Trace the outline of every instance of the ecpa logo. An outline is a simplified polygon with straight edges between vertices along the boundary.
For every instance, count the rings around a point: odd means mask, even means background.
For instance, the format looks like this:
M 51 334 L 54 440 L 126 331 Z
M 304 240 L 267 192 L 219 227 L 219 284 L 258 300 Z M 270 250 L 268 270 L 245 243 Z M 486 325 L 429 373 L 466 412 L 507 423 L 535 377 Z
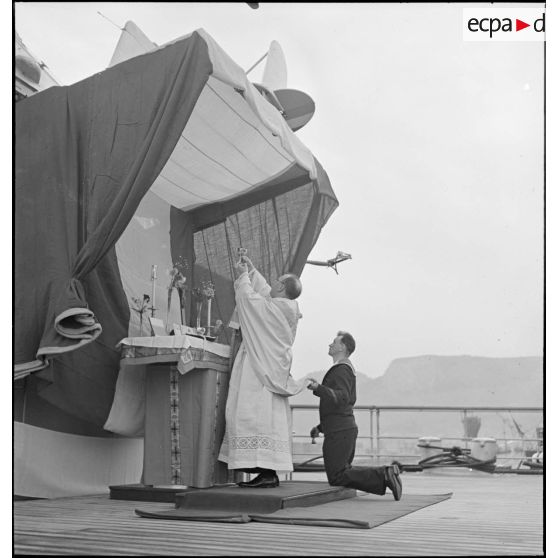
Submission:
M 463 12 L 463 38 L 467 41 L 545 41 L 545 11 L 537 8 L 465 8 Z

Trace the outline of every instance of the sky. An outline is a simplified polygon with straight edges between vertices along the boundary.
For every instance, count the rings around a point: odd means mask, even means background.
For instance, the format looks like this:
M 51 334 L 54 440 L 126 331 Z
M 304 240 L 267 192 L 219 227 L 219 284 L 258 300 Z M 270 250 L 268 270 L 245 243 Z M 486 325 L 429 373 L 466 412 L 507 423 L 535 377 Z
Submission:
M 159 45 L 203 27 L 240 66 L 248 70 L 266 51 L 272 39 L 279 42 L 286 56 L 289 87 L 309 93 L 316 103 L 315 117 L 297 134 L 320 162 L 328 174 L 339 202 L 309 258 L 319 260 L 331 258 L 340 250 L 352 254 L 352 259 L 339 265 L 339 275 L 324 267 L 307 266 L 302 274 L 303 294 L 299 300 L 303 316 L 298 329 L 292 373 L 296 377 L 330 367 L 327 347 L 340 328 L 352 332 L 358 345 L 352 360 L 359 371 L 374 378 L 383 374 L 393 359 L 423 355 L 469 355 L 493 357 L 543 356 L 544 208 L 544 115 L 543 111 L 544 71 L 543 42 L 464 42 L 461 32 L 463 4 L 264 4 L 254 11 L 246 3 L 15 3 L 15 26 L 26 46 L 45 63 L 60 82 L 67 86 L 107 67 L 125 21 L 133 20 L 151 40 Z M 256 82 L 261 75 L 262 64 L 248 75 Z

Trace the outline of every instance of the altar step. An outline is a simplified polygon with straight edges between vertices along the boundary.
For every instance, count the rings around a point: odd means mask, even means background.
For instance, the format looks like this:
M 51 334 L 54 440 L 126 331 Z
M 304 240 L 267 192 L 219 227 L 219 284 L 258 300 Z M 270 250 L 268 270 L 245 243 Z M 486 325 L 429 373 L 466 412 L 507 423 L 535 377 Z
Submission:
M 189 488 L 182 486 L 178 487 L 172 486 L 148 486 L 141 484 L 129 484 L 127 485 L 117 485 L 109 486 L 110 492 L 110 499 L 121 500 L 157 502 L 166 502 L 175 503 L 177 495 L 183 493 L 199 489 Z
M 217 486 L 205 489 L 164 487 L 147 487 L 139 484 L 115 486 L 110 487 L 110 499 L 176 503 L 176 508 L 215 509 L 257 513 L 271 513 L 283 508 L 313 506 L 329 502 L 351 498 L 356 496 L 356 490 L 342 487 L 332 487 L 327 482 L 313 481 L 282 481 L 277 488 L 241 488 L 234 484 Z
M 315 481 L 285 481 L 275 488 L 242 488 L 234 485 L 195 490 L 178 495 L 176 501 L 176 508 L 189 508 L 213 510 L 228 510 L 241 512 L 262 513 L 272 513 L 280 509 L 295 507 L 308 507 L 344 499 L 356 497 L 356 490 L 340 487 L 332 487 L 328 483 Z

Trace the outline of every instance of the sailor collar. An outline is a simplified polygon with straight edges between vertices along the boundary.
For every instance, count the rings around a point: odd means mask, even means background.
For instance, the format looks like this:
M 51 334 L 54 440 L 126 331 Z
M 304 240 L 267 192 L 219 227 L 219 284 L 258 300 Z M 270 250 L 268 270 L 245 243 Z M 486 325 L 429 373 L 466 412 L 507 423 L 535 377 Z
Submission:
M 354 366 L 351 361 L 347 358 L 343 358 L 334 364 L 334 366 L 336 365 L 343 364 L 347 364 L 351 369 L 354 375 L 356 376 L 356 371 Z

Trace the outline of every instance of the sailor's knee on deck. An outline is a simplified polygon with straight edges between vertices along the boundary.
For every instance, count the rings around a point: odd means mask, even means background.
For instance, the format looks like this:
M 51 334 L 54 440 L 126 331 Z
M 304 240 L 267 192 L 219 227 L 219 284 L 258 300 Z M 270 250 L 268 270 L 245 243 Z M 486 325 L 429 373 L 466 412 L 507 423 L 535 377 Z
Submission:
M 331 486 L 346 486 L 348 482 L 348 479 L 345 473 L 346 473 L 347 468 L 337 470 L 328 472 L 328 481 Z

